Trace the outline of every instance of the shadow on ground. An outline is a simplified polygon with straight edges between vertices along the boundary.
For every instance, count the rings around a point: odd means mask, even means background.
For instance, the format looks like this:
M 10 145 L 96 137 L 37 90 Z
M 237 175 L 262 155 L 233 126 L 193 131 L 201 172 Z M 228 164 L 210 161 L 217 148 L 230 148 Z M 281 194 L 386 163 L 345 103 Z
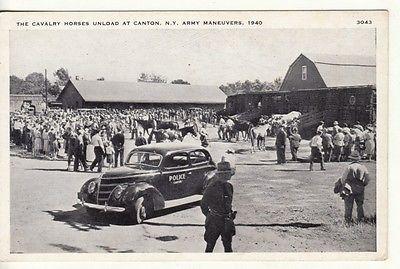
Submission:
M 124 214 L 110 213 L 99 212 L 98 216 L 90 216 L 86 211 L 80 204 L 76 204 L 72 207 L 76 209 L 67 211 L 59 210 L 51 210 L 43 211 L 53 217 L 53 221 L 63 222 L 70 227 L 79 231 L 87 232 L 91 230 L 100 230 L 104 227 L 112 225 L 119 225 L 123 226 L 130 225 L 136 225 L 128 216 Z M 196 202 L 165 209 L 156 212 L 150 219 L 159 217 L 171 214 L 177 212 L 189 209 L 200 205 L 200 201 L 196 201 Z
M 290 223 L 277 223 L 255 224 L 251 224 L 253 223 L 246 224 L 242 224 L 240 223 L 234 225 L 237 227 L 283 227 L 304 228 L 314 228 L 324 226 L 324 224 L 318 223 L 309 223 L 297 222 L 294 222 Z M 195 224 L 189 223 L 185 224 L 185 223 L 180 224 L 170 223 L 162 223 L 147 221 L 145 221 L 144 224 L 154 226 L 159 226 L 180 227 L 204 227 L 204 224 Z

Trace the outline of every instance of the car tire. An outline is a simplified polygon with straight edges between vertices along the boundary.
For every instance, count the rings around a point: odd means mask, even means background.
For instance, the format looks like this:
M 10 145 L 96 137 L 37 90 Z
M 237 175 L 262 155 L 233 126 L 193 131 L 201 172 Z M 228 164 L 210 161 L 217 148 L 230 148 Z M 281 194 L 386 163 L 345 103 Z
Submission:
M 132 216 L 133 220 L 138 224 L 142 223 L 144 220 L 150 218 L 153 213 L 152 203 L 150 201 L 146 196 L 139 196 L 134 202 L 134 208 Z

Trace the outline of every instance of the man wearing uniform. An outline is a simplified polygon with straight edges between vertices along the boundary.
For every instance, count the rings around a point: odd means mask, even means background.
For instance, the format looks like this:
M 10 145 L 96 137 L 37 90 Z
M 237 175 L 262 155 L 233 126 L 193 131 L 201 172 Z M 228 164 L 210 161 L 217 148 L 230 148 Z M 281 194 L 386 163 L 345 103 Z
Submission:
M 301 139 L 302 141 L 300 134 L 298 133 L 298 129 L 297 127 L 293 127 L 292 129 L 292 133 L 289 137 L 290 147 L 291 152 L 293 161 L 297 161 L 297 153 L 300 145 Z
M 219 122 L 219 126 L 218 133 L 219 139 L 225 140 L 226 138 L 226 123 L 223 117 L 221 117 Z
M 83 151 L 84 147 L 83 131 L 82 127 L 78 127 L 77 129 L 77 133 L 75 137 L 73 146 L 74 162 L 74 171 L 78 171 L 79 165 L 80 162 L 85 172 L 88 170 L 88 166 L 87 165 L 85 157 L 84 159 L 84 155 Z
M 332 140 L 333 140 L 332 135 L 329 133 L 328 133 L 327 129 L 324 128 L 322 131 L 322 142 L 324 157 L 324 162 L 330 162 L 331 160 L 332 155 L 332 151 L 334 147 Z
M 232 170 L 229 162 L 225 161 L 224 156 L 219 164 L 217 164 L 217 170 L 215 175 L 210 180 L 205 190 L 201 203 L 201 207 L 202 213 L 206 216 L 205 225 L 205 230 L 204 239 L 207 244 L 205 252 L 212 252 L 215 246 L 217 239 L 221 236 L 225 252 L 233 252 L 232 247 L 232 238 L 235 234 L 235 227 L 233 221 L 237 212 L 232 210 L 233 186 L 228 182 L 234 173 L 234 170 Z
M 322 140 L 321 136 L 322 134 L 319 130 L 316 135 L 311 139 L 310 144 L 311 149 L 310 164 L 310 171 L 313 171 L 313 166 L 314 160 L 315 158 L 320 159 L 321 169 L 321 170 L 325 170 L 324 165 L 324 158 L 322 152 Z
M 234 122 L 231 118 L 228 118 L 226 122 L 226 136 L 228 141 L 232 141 L 231 140 L 234 134 L 233 133 L 235 123 Z
M 361 157 L 357 151 L 354 151 L 348 158 L 354 161 L 347 166 L 340 180 L 343 187 L 344 193 L 343 197 L 345 206 L 345 220 L 348 225 L 352 222 L 352 213 L 354 202 L 356 203 L 357 207 L 357 220 L 361 222 L 364 218 L 363 201 L 364 203 L 364 190 L 368 183 L 370 179 L 369 174 L 367 169 L 364 165 L 360 164 Z M 343 196 L 343 190 L 342 193 Z
M 286 163 L 285 151 L 286 149 L 286 143 L 287 135 L 282 125 L 280 125 L 276 137 L 276 141 L 275 143 L 277 155 L 277 162 L 278 164 L 282 164 Z

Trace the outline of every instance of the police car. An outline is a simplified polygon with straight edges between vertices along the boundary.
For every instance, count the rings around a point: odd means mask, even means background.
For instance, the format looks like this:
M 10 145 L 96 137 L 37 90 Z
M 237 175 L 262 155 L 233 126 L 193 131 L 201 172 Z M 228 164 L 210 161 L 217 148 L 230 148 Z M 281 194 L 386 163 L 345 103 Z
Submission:
M 160 143 L 137 147 L 127 155 L 125 166 L 108 171 L 97 178 L 89 179 L 82 187 L 78 195 L 78 199 L 90 215 L 96 215 L 100 212 L 118 212 L 126 215 L 136 222 L 141 223 L 144 219 L 148 218 L 156 211 L 185 202 L 185 198 L 201 195 L 205 184 L 215 173 L 216 166 L 209 153 L 205 148 L 182 143 Z

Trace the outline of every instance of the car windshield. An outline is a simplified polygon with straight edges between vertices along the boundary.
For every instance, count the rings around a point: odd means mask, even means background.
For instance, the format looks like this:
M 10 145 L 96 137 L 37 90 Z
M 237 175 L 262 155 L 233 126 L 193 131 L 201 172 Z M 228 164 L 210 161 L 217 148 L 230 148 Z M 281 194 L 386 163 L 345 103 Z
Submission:
M 129 156 L 125 165 L 138 167 L 141 169 L 157 168 L 160 164 L 162 159 L 162 155 L 156 153 L 148 152 L 134 152 Z

